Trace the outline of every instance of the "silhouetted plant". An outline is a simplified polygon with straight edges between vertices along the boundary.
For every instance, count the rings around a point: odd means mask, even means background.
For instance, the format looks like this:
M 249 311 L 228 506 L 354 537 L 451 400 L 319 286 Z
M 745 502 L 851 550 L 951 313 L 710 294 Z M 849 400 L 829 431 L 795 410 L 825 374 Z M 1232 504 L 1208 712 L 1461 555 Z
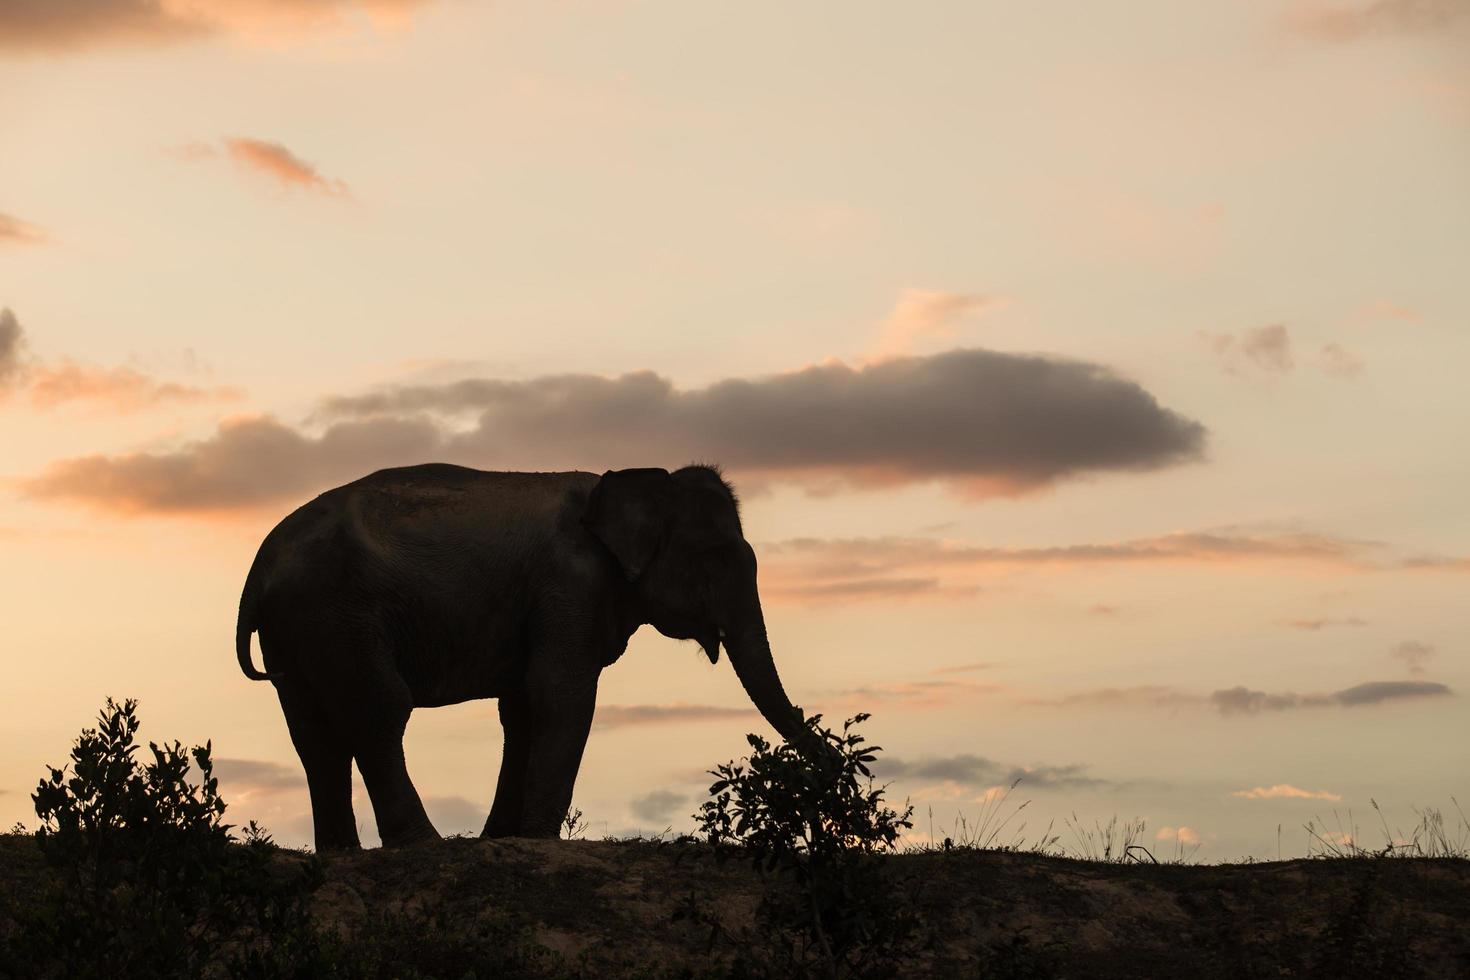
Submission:
M 244 831 L 242 844 L 233 841 L 213 771 L 210 743 L 185 750 L 181 743 L 148 745 L 149 760 L 138 761 L 136 700 L 107 701 L 95 728 L 83 729 L 71 752 L 70 769 L 50 767 L 32 797 L 41 823 L 34 836 L 47 863 L 55 872 L 55 888 L 29 904 L 28 919 L 6 955 L 29 976 L 101 977 L 234 975 L 287 976 L 305 967 L 320 949 L 307 916 L 306 899 L 322 876 L 315 860 L 275 863 L 273 842 L 252 822 Z M 191 770 L 198 767 L 199 782 L 190 782 Z
M 569 807 L 567 814 L 563 817 L 562 828 L 565 839 L 572 840 L 584 837 L 588 828 L 588 824 L 581 809 L 574 807 Z
M 910 827 L 911 805 L 900 813 L 884 805 L 884 787 L 875 786 L 870 766 L 882 748 L 870 745 L 854 729 L 870 717 L 862 712 L 844 723 L 840 734 L 820 726 L 821 714 L 804 719 L 804 735 L 798 743 L 770 744 L 754 733 L 746 737 L 753 751 L 747 760 L 716 766 L 708 800 L 694 817 L 720 857 L 748 860 L 768 883 L 757 912 L 757 932 L 769 939 L 756 955 L 765 959 L 738 968 L 781 975 L 872 976 L 895 972 L 912 945 L 916 924 L 895 893 L 882 864 L 882 855 L 895 849 L 901 831 Z M 682 914 L 711 926 L 712 938 L 725 930 L 716 917 L 689 902 Z

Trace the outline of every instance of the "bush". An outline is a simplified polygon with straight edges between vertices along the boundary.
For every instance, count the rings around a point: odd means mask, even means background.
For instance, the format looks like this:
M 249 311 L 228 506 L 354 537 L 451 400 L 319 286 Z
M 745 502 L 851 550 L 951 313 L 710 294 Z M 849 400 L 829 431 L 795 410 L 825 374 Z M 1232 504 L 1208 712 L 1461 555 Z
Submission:
M 70 769 L 51 767 L 32 795 L 41 824 L 34 836 L 46 861 L 55 873 L 55 888 L 30 902 L 20 931 L 6 951 L 6 962 L 27 977 L 192 977 L 216 975 L 288 976 L 309 964 L 320 948 L 309 926 L 306 901 L 322 875 L 315 859 L 279 862 L 269 837 L 252 823 L 244 831 L 243 847 L 232 838 L 212 766 L 211 747 L 148 743 L 149 761 L 138 761 L 136 702 L 108 700 L 95 728 L 83 729 L 71 752 Z M 196 784 L 188 778 L 195 767 L 201 776 Z
M 753 752 L 742 764 L 730 762 L 710 771 L 717 778 L 695 819 L 720 857 L 749 860 L 767 883 L 757 914 L 757 932 L 768 939 L 759 945 L 761 959 L 738 968 L 776 975 L 843 977 L 873 976 L 894 972 L 913 945 L 916 923 L 889 882 L 881 856 L 894 850 L 901 831 L 911 826 L 912 806 L 899 813 L 883 805 L 884 787 L 875 786 L 870 767 L 882 747 L 868 745 L 854 729 L 870 717 L 861 713 L 843 723 L 840 735 L 820 726 L 821 714 L 804 719 L 805 732 L 798 744 L 786 742 L 773 746 L 754 734 L 746 736 Z M 689 904 L 683 914 L 712 926 L 712 936 L 725 932 L 716 918 Z M 747 935 L 738 944 L 746 950 L 752 946 Z

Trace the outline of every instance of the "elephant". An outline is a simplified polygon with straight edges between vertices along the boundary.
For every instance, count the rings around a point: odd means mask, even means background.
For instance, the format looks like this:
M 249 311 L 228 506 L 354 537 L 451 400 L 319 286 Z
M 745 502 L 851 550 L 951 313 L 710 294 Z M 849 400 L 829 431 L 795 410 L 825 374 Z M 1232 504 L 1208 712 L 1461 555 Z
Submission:
M 748 697 L 777 733 L 791 741 L 804 735 L 804 716 L 784 691 L 769 646 L 757 583 L 757 557 L 743 535 L 735 490 L 713 466 L 543 473 L 494 472 L 434 462 L 379 471 L 321 494 L 283 519 L 265 538 L 244 581 L 236 632 L 237 658 L 247 678 L 272 681 L 307 779 L 317 850 L 360 848 L 351 795 L 351 765 L 355 759 L 368 792 L 384 847 L 439 838 L 407 773 L 402 738 L 412 710 L 496 697 L 504 738 L 502 765 L 483 836 L 557 837 L 568 809 L 593 717 L 600 671 L 620 659 L 633 632 L 647 623 L 669 638 L 696 640 L 713 665 L 723 644 Z M 252 664 L 251 636 L 258 632 L 264 671 Z

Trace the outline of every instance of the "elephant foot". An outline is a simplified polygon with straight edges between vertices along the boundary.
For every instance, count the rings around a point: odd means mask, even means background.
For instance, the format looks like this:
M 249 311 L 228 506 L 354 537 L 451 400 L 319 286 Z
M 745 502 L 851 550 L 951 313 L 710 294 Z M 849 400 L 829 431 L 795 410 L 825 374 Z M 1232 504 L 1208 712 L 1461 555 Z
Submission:
M 382 835 L 383 847 L 394 849 L 405 848 L 440 842 L 443 838 L 433 827 L 429 826 L 409 831 Z

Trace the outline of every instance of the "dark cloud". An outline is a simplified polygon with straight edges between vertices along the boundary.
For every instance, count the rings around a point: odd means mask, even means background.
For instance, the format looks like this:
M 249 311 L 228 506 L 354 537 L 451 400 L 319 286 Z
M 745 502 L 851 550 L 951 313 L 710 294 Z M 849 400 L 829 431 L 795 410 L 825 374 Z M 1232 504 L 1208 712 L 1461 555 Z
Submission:
M 604 729 L 643 725 L 677 723 L 749 717 L 754 715 L 753 709 L 701 705 L 675 704 L 671 705 L 598 705 L 594 719 L 594 727 Z
M 38 245 L 48 242 L 48 236 L 41 228 L 8 214 L 0 213 L 0 245 Z M 4 5 L 0 3 L 0 36 L 3 36 Z
M 1320 40 L 1342 42 L 1377 36 L 1435 34 L 1470 19 L 1470 5 L 1461 0 L 1375 0 L 1365 3 L 1325 3 L 1320 0 L 1311 0 L 1297 5 L 1288 15 L 1288 25 L 1297 33 Z
M 23 332 L 18 320 L 11 309 L 4 308 L 0 310 L 0 394 L 2 394 L 17 381 L 23 372 Z
M 62 51 L 107 44 L 159 44 L 235 31 L 254 37 L 267 27 L 278 31 L 339 24 L 353 13 L 388 16 L 408 10 L 425 0 L 234 0 L 188 4 L 170 3 L 163 0 L 5 0 L 0 3 L 0 50 L 35 51 Z
M 865 711 L 874 702 L 911 707 L 936 707 L 952 703 L 958 699 L 989 696 L 1006 690 L 1005 686 L 997 683 L 982 683 L 963 678 L 953 677 L 941 680 L 899 681 L 869 684 L 853 688 L 818 692 L 824 704 L 849 704 Z
M 1137 685 L 1126 687 L 1107 687 L 1078 691 L 1068 694 L 1048 697 L 1023 699 L 1023 704 L 1047 707 L 1100 706 L 1106 707 L 1117 706 L 1172 707 L 1200 703 L 1201 697 L 1164 685 Z
M 1213 692 L 1209 700 L 1223 714 L 1255 714 L 1264 711 L 1280 711 L 1301 708 L 1332 706 L 1356 707 L 1394 700 L 1450 695 L 1452 691 L 1444 684 L 1433 682 L 1409 681 L 1375 681 L 1360 684 L 1329 694 L 1268 693 L 1240 686 Z
M 1330 698 L 1319 695 L 1300 696 L 1293 693 L 1273 694 L 1238 686 L 1233 688 L 1214 691 L 1210 696 L 1211 703 L 1223 714 L 1253 714 L 1262 711 L 1278 711 L 1309 705 L 1331 704 Z
M 1368 625 L 1367 621 L 1358 617 L 1345 617 L 1341 618 L 1304 618 L 1287 620 L 1283 623 L 1290 628 L 1307 631 L 1318 631 L 1332 627 L 1364 627 Z
M 32 498 L 64 500 L 126 512 L 175 512 L 246 507 L 288 496 L 301 496 L 379 468 L 387 457 L 408 461 L 435 457 L 443 443 L 439 431 L 427 420 L 375 419 L 338 423 L 317 437 L 305 436 L 269 417 L 232 419 L 222 423 L 214 437 L 187 445 L 175 453 L 141 453 L 119 456 L 87 456 L 58 461 L 22 487 Z
M 924 779 L 943 780 L 973 784 L 994 783 L 1007 768 L 989 759 L 970 754 L 960 754 L 955 756 L 925 758 L 912 763 L 896 758 L 885 758 L 880 767 L 885 778 Z
M 267 419 L 231 423 L 213 436 L 171 453 L 63 460 L 29 485 L 33 496 L 69 499 L 128 510 L 208 509 L 289 498 L 371 469 L 441 458 L 478 466 L 519 470 L 676 465 L 695 458 L 719 460 L 733 471 L 791 480 L 873 485 L 941 480 L 969 494 L 1017 494 L 1089 472 L 1152 469 L 1200 458 L 1206 433 L 1202 426 L 1162 407 L 1141 387 L 1096 364 L 964 349 L 925 358 L 901 358 L 856 368 L 834 363 L 755 380 L 727 380 L 693 391 L 677 391 L 668 380 L 647 371 L 610 378 L 571 374 L 524 381 L 471 380 L 439 385 L 417 385 L 324 402 L 319 418 L 340 420 L 316 437 Z M 471 429 L 456 430 L 451 417 L 469 411 L 478 415 Z M 291 472 L 279 465 L 283 455 L 306 468 Z
M 653 824 L 667 824 L 676 814 L 679 808 L 688 803 L 688 796 L 665 790 L 656 790 L 631 801 L 630 807 L 635 817 Z
M 215 774 L 220 781 L 223 793 L 228 801 L 231 792 L 251 794 L 303 790 L 307 787 L 303 771 L 299 765 L 288 765 L 262 760 L 231 758 L 213 759 Z
M 1200 457 L 1204 427 L 1161 407 L 1144 389 L 1100 366 L 1076 361 L 960 349 L 936 356 L 899 358 L 855 368 L 837 362 L 764 378 L 726 380 L 698 390 L 677 391 L 668 380 L 646 371 L 611 379 L 592 376 L 561 376 L 518 382 L 472 380 L 444 386 L 411 386 L 356 399 L 338 399 L 323 406 L 326 413 L 354 415 L 426 410 L 480 412 L 478 427 L 457 440 L 465 449 L 535 457 L 550 447 L 565 460 L 646 457 L 652 445 L 663 458 L 715 457 L 734 469 L 779 473 L 818 472 L 858 482 L 901 482 L 937 479 L 988 485 L 991 492 L 1019 492 L 1095 470 L 1147 470 Z
M 1087 775 L 1089 766 L 1082 764 L 1021 766 L 1003 764 L 970 753 L 944 757 L 930 757 L 911 762 L 895 759 L 883 760 L 878 770 L 884 779 L 925 780 L 955 783 L 979 789 L 1016 783 L 1034 789 L 1105 789 L 1119 786 L 1116 782 Z
M 1415 681 L 1379 681 L 1360 684 L 1335 693 L 1333 697 L 1337 703 L 1347 706 L 1369 705 L 1395 699 L 1443 696 L 1451 694 L 1451 689 L 1442 683 Z
M 1330 377 L 1344 379 L 1356 377 L 1364 370 L 1365 364 L 1362 358 L 1336 343 L 1329 343 L 1322 346 L 1318 356 L 1318 363 L 1322 371 Z
M 1435 649 L 1433 645 L 1418 641 L 1408 640 L 1397 644 L 1391 652 L 1391 656 L 1402 661 L 1411 675 L 1420 677 L 1424 672 L 1424 663 L 1434 655 Z
M 432 824 L 439 833 L 446 836 L 458 834 L 477 835 L 483 830 L 489 811 L 489 805 L 457 796 L 430 796 L 423 799 L 423 804 Z
M 1438 555 L 1420 555 L 1403 559 L 1398 566 L 1407 569 L 1435 571 L 1455 571 L 1470 572 L 1470 559 Z

